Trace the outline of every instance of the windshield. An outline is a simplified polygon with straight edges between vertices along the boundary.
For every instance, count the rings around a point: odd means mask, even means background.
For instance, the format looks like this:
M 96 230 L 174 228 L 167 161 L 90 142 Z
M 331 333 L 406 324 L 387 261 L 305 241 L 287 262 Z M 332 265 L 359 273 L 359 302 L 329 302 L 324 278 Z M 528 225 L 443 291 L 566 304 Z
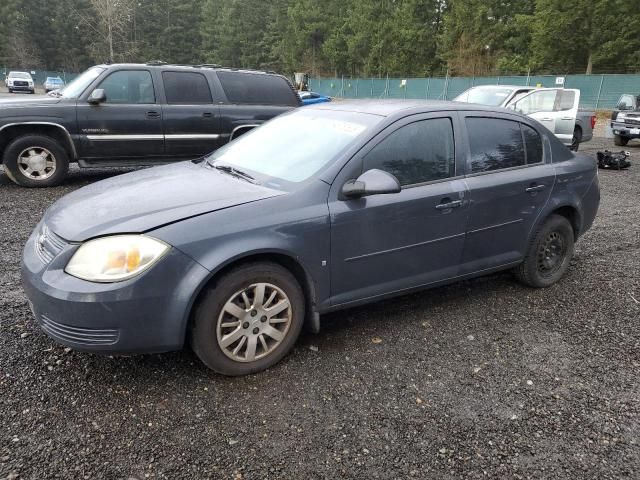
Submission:
M 453 100 L 456 101 L 486 105 L 491 106 L 500 106 L 509 96 L 513 92 L 513 88 L 474 87 L 464 92 Z
M 62 97 L 67 98 L 76 98 L 83 93 L 90 83 L 102 73 L 106 69 L 98 67 L 92 67 L 84 72 L 67 85 L 63 92 Z
M 208 159 L 208 163 L 215 166 L 228 165 L 256 176 L 267 177 L 267 183 L 278 183 L 280 179 L 289 182 L 301 182 L 308 179 L 330 163 L 342 151 L 367 129 L 380 121 L 382 117 L 374 115 L 348 112 L 313 110 L 297 110 L 292 113 L 278 117 L 262 126 L 251 131 L 213 153 Z
M 31 78 L 30 74 L 22 72 L 12 72 L 7 76 L 10 78 L 14 78 L 29 79 Z

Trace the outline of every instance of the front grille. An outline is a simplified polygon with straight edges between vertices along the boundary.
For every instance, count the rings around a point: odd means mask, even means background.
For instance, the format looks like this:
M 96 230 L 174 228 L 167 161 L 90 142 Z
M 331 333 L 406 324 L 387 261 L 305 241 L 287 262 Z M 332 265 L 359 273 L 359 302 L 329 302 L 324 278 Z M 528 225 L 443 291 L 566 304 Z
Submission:
M 115 329 L 95 329 L 75 327 L 67 325 L 54 321 L 45 315 L 40 316 L 42 329 L 50 336 L 55 339 L 64 342 L 87 346 L 105 346 L 117 343 L 119 336 L 119 330 Z
M 625 124 L 632 125 L 640 125 L 640 118 L 635 117 L 633 118 L 626 117 L 623 121 Z
M 38 256 L 45 264 L 49 263 L 63 250 L 66 245 L 65 241 L 54 233 L 44 224 L 35 240 L 35 249 Z
M 24 81 L 14 81 L 14 86 L 28 86 L 28 82 Z

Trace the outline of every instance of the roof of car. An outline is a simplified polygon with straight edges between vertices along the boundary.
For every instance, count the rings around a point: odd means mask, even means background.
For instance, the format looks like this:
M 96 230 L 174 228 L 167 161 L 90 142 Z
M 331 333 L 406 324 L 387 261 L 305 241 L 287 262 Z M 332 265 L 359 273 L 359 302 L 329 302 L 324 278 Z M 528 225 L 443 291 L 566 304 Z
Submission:
M 172 64 L 159 61 L 153 61 L 146 63 L 125 63 L 103 64 L 97 66 L 105 68 L 120 68 L 124 67 L 129 68 L 133 67 L 142 68 L 160 68 L 164 69 L 192 71 L 195 69 L 205 69 L 221 71 L 260 74 L 278 74 L 275 72 L 269 71 L 235 68 L 214 64 L 195 64 L 191 65 L 181 64 Z
M 501 84 L 497 85 L 476 85 L 470 88 L 477 88 L 498 89 L 502 89 L 506 88 L 513 89 L 532 89 L 532 90 L 537 88 L 536 86 L 518 85 L 508 85 Z
M 415 109 L 416 113 L 422 112 L 441 111 L 445 110 L 502 111 L 503 109 L 481 105 L 459 102 L 431 100 L 347 100 L 306 106 L 305 109 L 332 110 L 372 114 L 382 116 L 390 116 L 400 112 L 404 112 Z

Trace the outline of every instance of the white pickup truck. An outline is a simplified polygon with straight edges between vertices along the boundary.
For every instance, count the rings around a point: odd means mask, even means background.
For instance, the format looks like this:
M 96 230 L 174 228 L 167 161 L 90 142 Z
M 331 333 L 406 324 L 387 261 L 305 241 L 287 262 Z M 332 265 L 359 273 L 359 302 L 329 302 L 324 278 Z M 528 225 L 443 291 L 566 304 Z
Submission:
M 544 125 L 572 150 L 577 151 L 580 143 L 592 140 L 596 117 L 595 112 L 587 111 L 579 109 L 580 90 L 559 88 L 540 88 L 528 86 L 494 85 L 484 85 L 470 88 L 455 98 L 454 101 L 473 103 L 509 108 L 534 118 Z

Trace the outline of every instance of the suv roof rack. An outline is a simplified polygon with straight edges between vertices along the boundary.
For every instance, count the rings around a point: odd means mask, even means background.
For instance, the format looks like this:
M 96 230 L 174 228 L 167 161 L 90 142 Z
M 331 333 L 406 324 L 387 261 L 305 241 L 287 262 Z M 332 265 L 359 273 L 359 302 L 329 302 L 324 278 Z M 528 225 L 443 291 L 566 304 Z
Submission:
M 146 65 L 153 66 L 169 66 L 181 67 L 204 68 L 221 69 L 229 71 L 248 73 L 275 74 L 277 75 L 277 72 L 270 70 L 264 70 L 244 68 L 230 67 L 225 66 L 218 64 L 209 63 L 197 64 L 181 64 L 171 63 L 165 62 L 161 60 L 152 60 L 147 62 L 146 61 Z

